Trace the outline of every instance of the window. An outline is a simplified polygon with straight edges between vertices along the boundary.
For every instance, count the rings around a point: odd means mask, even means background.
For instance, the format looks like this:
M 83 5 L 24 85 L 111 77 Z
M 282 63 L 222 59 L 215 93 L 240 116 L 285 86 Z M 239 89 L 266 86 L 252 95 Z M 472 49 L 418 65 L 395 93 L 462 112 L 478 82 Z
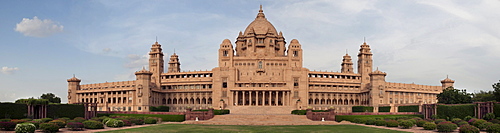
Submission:
M 138 110 L 141 110 L 141 107 L 138 107 Z
M 222 88 L 227 88 L 227 82 L 223 82 L 222 84 Z
M 298 78 L 294 78 L 294 87 L 298 87 L 299 85 L 298 81 L 299 83 L 298 79 L 299 80 Z
M 223 56 L 228 56 L 228 51 L 226 50 L 224 51 L 223 52 Z
M 262 69 L 262 61 L 259 61 L 258 64 L 258 69 Z
M 298 51 L 293 51 L 293 55 L 294 57 L 298 56 Z

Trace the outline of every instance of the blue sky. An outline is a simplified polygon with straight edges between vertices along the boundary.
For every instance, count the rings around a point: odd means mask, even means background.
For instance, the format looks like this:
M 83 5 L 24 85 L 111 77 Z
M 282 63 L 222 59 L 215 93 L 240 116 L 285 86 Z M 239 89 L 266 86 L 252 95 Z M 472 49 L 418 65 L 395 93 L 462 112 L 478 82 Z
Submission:
M 110 0 L 94 1 L 61 0 L 47 1 L 22 1 L 0 1 L 0 101 L 14 101 L 19 98 L 38 97 L 42 94 L 51 92 L 62 98 L 63 102 L 67 101 L 67 80 L 74 74 L 82 80 L 82 84 L 116 81 L 134 80 L 133 72 L 147 65 L 147 54 L 156 37 L 163 48 L 166 55 L 171 55 L 175 49 L 182 63 L 181 70 L 209 70 L 217 66 L 217 50 L 223 39 L 230 39 L 233 43 L 237 36 L 255 17 L 262 3 L 265 15 L 278 31 L 282 31 L 287 41 L 298 39 L 303 46 L 304 54 L 304 66 L 311 70 L 340 71 L 340 63 L 346 50 L 355 59 L 360 45 L 365 37 L 374 54 L 374 66 L 387 73 L 386 81 L 430 85 L 440 85 L 440 81 L 448 76 L 456 81 L 455 86 L 473 93 L 482 90 L 492 90 L 491 85 L 499 80 L 500 52 L 500 1 L 496 0 L 452 0 L 395 1 L 391 0 L 369 1 L 352 0 L 340 1 L 311 0 L 305 1 L 292 0 L 254 1 L 225 0 L 211 1 L 194 0 L 190 1 L 114 1 Z

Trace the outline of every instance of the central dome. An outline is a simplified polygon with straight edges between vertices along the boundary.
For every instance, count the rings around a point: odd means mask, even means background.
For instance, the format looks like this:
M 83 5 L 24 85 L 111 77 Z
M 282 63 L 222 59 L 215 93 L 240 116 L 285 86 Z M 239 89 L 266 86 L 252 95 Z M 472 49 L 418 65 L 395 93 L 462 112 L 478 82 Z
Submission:
M 248 35 L 248 33 L 263 34 L 270 33 L 274 33 L 272 34 L 277 35 L 277 31 L 273 25 L 266 19 L 262 9 L 262 5 L 261 4 L 259 12 L 257 16 L 253 22 L 251 22 L 245 30 L 244 35 Z

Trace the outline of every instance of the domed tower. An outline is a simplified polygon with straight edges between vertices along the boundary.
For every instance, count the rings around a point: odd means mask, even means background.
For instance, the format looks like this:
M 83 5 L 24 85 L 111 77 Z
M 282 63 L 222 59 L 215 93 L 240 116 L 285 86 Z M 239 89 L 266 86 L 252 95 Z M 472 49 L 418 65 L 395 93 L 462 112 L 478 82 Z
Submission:
M 256 17 L 254 21 L 250 23 L 243 33 L 241 31 L 239 34 L 236 43 L 236 56 L 253 56 L 264 57 L 285 56 L 286 47 L 285 46 L 286 43 L 283 36 L 281 32 L 279 34 L 273 25 L 266 19 L 262 9 L 262 5 L 261 4 L 259 12 Z
M 155 83 L 155 85 L 159 87 L 160 85 L 160 80 L 161 80 L 160 76 L 164 71 L 164 61 L 163 57 L 164 55 L 162 51 L 161 45 L 157 42 L 156 42 L 152 45 L 151 50 L 149 53 L 149 68 L 152 73 L 151 80 L 151 81 Z
M 358 55 L 358 73 L 361 74 L 361 85 L 362 89 L 367 89 L 367 88 L 366 84 L 370 82 L 370 78 L 369 73 L 373 72 L 372 71 L 372 65 L 373 63 L 371 50 L 369 45 L 365 44 L 367 43 L 365 41 L 360 47 L 360 49 Z
M 370 89 L 371 87 L 370 94 L 370 98 L 372 99 L 368 100 L 371 102 L 369 104 L 373 106 L 378 106 L 378 104 L 388 103 L 385 101 L 384 100 L 384 96 L 386 83 L 385 78 L 387 74 L 377 69 L 376 71 L 369 73 L 370 79 Z
M 73 104 L 78 102 L 78 100 L 76 96 L 76 91 L 79 90 L 80 86 L 80 84 L 81 80 L 77 78 L 74 75 L 73 77 L 67 80 L 68 84 L 68 104 Z
M 354 73 L 353 69 L 353 65 L 352 61 L 351 56 L 346 53 L 346 54 L 347 55 L 343 56 L 343 60 L 341 61 L 343 61 L 341 65 L 342 69 L 341 67 L 341 72 L 344 73 Z
M 441 80 L 442 88 L 443 90 L 448 88 L 449 87 L 453 87 L 454 85 L 454 83 L 455 81 L 448 78 L 448 75 L 447 78 L 443 80 Z
M 180 65 L 181 65 L 179 60 L 178 55 L 176 55 L 175 51 L 173 55 L 171 55 L 170 60 L 168 64 L 169 64 L 168 69 L 168 73 L 180 72 L 181 70 Z

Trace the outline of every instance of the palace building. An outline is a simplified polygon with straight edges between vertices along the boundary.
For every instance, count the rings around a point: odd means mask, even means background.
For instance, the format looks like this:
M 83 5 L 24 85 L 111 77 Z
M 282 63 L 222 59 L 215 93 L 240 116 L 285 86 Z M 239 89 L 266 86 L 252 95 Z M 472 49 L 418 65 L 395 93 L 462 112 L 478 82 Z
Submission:
M 298 40 L 294 39 L 287 43 L 282 32 L 278 32 L 265 16 L 261 7 L 254 21 L 248 25 L 244 32 L 240 32 L 234 43 L 227 39 L 223 40 L 218 51 L 218 66 L 208 71 L 182 71 L 179 56 L 175 53 L 165 62 L 161 46 L 157 41 L 153 44 L 149 53 L 149 70 L 143 69 L 135 73 L 136 79 L 131 81 L 96 83 L 98 84 L 80 84 L 81 80 L 75 77 L 68 79 L 68 103 L 97 103 L 97 111 L 130 111 L 147 112 L 151 106 L 169 106 L 171 112 L 182 112 L 189 108 L 197 109 L 216 108 L 230 109 L 232 113 L 252 108 L 278 109 L 282 111 L 288 111 L 307 108 L 320 109 L 334 108 L 338 112 L 350 112 L 352 106 L 382 106 L 417 105 L 432 103 L 437 103 L 437 94 L 441 93 L 443 89 L 453 85 L 454 81 L 448 78 L 441 81 L 441 86 L 434 86 L 387 82 L 385 79 L 386 73 L 373 69 L 373 64 L 371 48 L 366 42 L 361 44 L 357 58 L 357 69 L 354 69 L 353 60 L 349 54 L 343 55 L 340 72 L 311 71 L 303 66 L 303 50 Z

